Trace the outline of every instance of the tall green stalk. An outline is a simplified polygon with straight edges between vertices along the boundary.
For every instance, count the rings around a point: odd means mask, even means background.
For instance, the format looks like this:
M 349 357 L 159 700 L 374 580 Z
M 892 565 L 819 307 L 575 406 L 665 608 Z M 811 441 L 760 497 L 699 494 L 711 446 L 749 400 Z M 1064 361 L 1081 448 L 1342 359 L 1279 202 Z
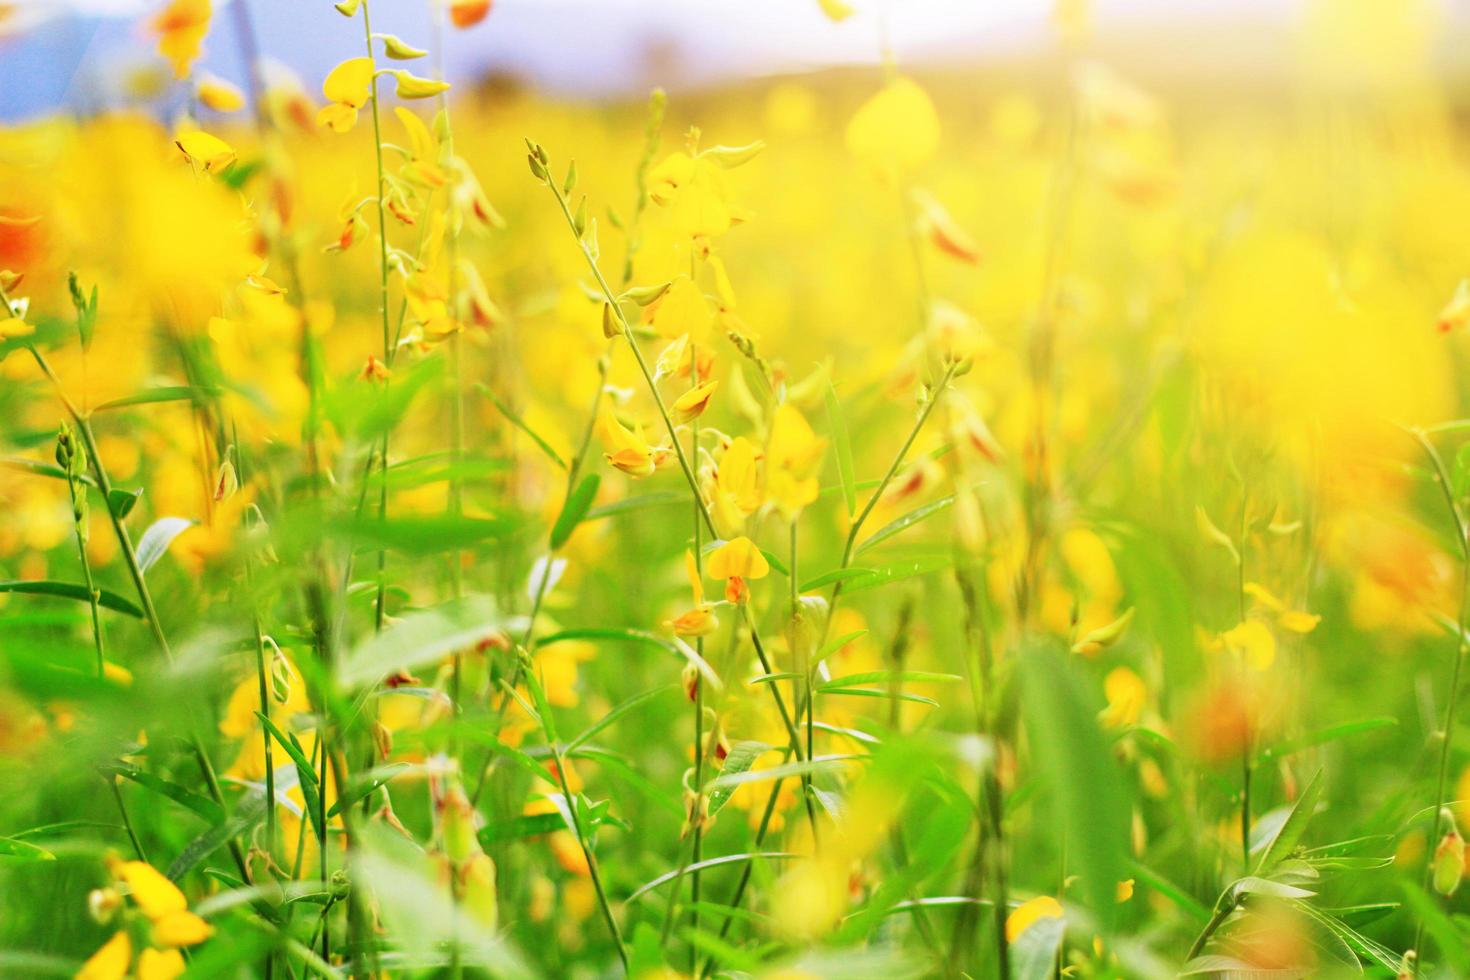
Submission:
M 1435 790 L 1432 802 L 1435 815 L 1428 847 L 1431 852 L 1444 829 L 1450 801 L 1446 799 L 1449 771 L 1467 648 L 1467 631 L 1470 627 L 1470 525 L 1455 498 L 1448 470 L 1443 459 L 1423 430 L 1413 429 L 1408 432 L 1424 452 L 1433 467 L 1435 481 L 1439 486 L 1454 525 L 1456 540 L 1461 553 L 1462 577 L 1455 650 L 1440 741 Z M 1416 974 L 1423 966 L 1424 918 L 1420 916 L 1416 924 L 1413 949 L 1418 955 L 1414 968 Z M 1433 873 L 1433 862 L 1426 859 L 1422 882 L 1424 891 L 1429 894 Z

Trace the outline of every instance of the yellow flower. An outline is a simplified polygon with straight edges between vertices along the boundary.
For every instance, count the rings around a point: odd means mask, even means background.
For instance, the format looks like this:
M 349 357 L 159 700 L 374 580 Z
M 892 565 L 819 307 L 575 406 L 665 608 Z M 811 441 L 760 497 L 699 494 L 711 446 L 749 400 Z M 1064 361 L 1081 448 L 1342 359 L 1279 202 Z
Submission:
M 597 435 L 605 450 L 604 455 L 609 464 L 633 477 L 643 477 L 651 475 L 669 456 L 669 449 L 651 446 L 644 437 L 640 426 L 636 425 L 630 430 L 618 421 L 608 406 L 604 405 L 600 412 L 597 428 Z
M 1320 622 L 1321 616 L 1301 610 L 1291 609 L 1280 599 L 1259 583 L 1247 582 L 1242 590 L 1258 604 L 1275 614 L 1278 625 L 1289 632 L 1304 634 L 1312 632 Z
M 153 938 L 156 943 L 166 947 L 192 946 L 202 942 L 212 934 L 214 928 L 197 915 L 186 910 L 180 910 L 163 915 L 153 920 Z
M 244 94 L 238 87 L 224 79 L 209 73 L 201 73 L 196 83 L 196 95 L 201 104 L 212 110 L 220 112 L 234 112 L 242 108 L 245 103 Z
M 211 0 L 174 0 L 151 21 L 151 27 L 159 36 L 159 52 L 172 63 L 176 78 L 184 78 L 201 52 L 203 39 L 209 29 L 212 12 Z
M 428 79 L 417 76 L 408 71 L 402 69 L 393 71 L 396 81 L 395 95 L 399 98 L 408 100 L 429 98 L 448 90 L 452 86 L 443 80 Z
M 825 450 L 825 440 L 817 437 L 800 412 L 789 404 L 782 404 L 775 412 L 766 454 L 766 494 L 788 520 L 793 520 L 802 508 L 816 500 L 820 487 L 815 471 Z
M 649 172 L 649 195 L 655 203 L 669 208 L 671 221 L 676 232 L 685 237 L 716 237 L 728 231 L 735 221 L 726 178 L 720 166 L 706 157 L 696 157 L 680 150 L 668 156 Z
M 205 173 L 218 173 L 230 165 L 236 158 L 233 148 L 226 142 L 208 133 L 198 130 L 184 130 L 177 134 L 174 141 L 176 145 L 192 163 L 198 164 Z
M 735 437 L 721 456 L 712 476 L 708 496 L 711 502 L 712 514 L 721 533 L 736 534 L 748 516 L 758 510 L 762 502 L 756 446 L 744 437 Z
M 147 917 L 156 920 L 160 917 L 187 910 L 187 900 L 176 885 L 150 865 L 140 861 L 129 861 L 121 863 L 116 876 L 128 885 L 134 902 Z
M 718 628 L 719 622 L 711 606 L 705 602 L 703 583 L 693 553 L 686 550 L 685 559 L 686 574 L 690 583 L 693 602 L 693 608 L 667 623 L 675 634 L 682 637 L 697 637 L 709 635 Z
M 373 59 L 366 57 L 357 57 L 342 62 L 332 69 L 323 82 L 323 93 L 329 104 L 320 109 L 317 118 L 318 124 L 326 126 L 336 132 L 344 133 L 352 129 L 358 119 L 358 112 L 371 97 L 371 86 L 375 65 Z
M 409 135 L 410 160 L 403 168 L 404 175 L 411 180 L 433 187 L 443 186 L 448 179 L 438 164 L 438 144 L 423 121 L 406 107 L 395 107 L 395 114 Z
M 1147 699 L 1147 689 L 1143 681 L 1137 674 L 1127 667 L 1117 667 L 1104 678 L 1104 691 L 1108 706 L 1099 714 L 1099 720 L 1105 728 L 1119 728 L 1136 724 Z
M 123 980 L 128 971 L 132 956 L 132 943 L 126 931 L 121 930 L 116 933 L 87 960 L 76 975 L 76 980 Z
M 1222 634 L 1221 638 L 1226 648 L 1237 655 L 1251 668 L 1258 671 L 1266 671 L 1274 662 L 1277 647 L 1275 638 L 1268 627 L 1258 620 L 1251 619 L 1241 623 Z
M 712 314 L 702 291 L 688 276 L 679 276 L 652 308 L 652 324 L 661 336 L 671 339 L 688 334 L 695 340 L 700 340 L 710 332 Z
M 671 407 L 671 415 L 678 423 L 686 423 L 700 416 L 707 409 L 718 382 L 710 381 L 692 388 L 675 400 Z
M 1050 896 L 1043 895 L 1029 900 L 1010 912 L 1006 920 L 1006 941 L 1014 943 L 1029 928 L 1043 919 L 1060 919 L 1064 917 L 1064 910 L 1058 901 Z
M 860 108 L 849 123 L 846 132 L 846 142 L 850 151 L 885 180 L 895 181 L 913 172 L 929 160 L 938 149 L 940 134 L 938 113 L 926 92 L 912 79 L 897 76 Z
M 710 554 L 705 564 L 706 573 L 712 577 L 720 579 L 740 578 L 746 580 L 756 580 L 766 577 L 770 570 L 769 563 L 760 550 L 748 537 L 740 536 L 719 546 Z
M 0 320 L 0 341 L 33 334 L 35 330 L 35 326 L 20 318 L 11 316 Z
M 1470 321 L 1470 280 L 1460 280 L 1452 297 L 1440 313 L 1437 322 L 1437 327 L 1440 332 L 1447 333 L 1457 329 L 1463 329 Z
M 137 980 L 171 980 L 182 975 L 187 967 L 180 951 L 176 949 L 165 950 L 145 949 L 139 957 L 137 967 Z

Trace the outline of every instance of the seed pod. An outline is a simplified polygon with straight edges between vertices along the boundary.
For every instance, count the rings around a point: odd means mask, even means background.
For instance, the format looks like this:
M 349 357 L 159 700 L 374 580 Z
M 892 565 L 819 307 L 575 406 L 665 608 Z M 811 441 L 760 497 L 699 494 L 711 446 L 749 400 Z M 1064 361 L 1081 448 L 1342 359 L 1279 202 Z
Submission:
M 1465 844 L 1456 827 L 1452 823 L 1450 831 L 1443 836 L 1436 849 L 1432 869 L 1433 888 L 1442 895 L 1451 896 L 1456 892 L 1465 872 L 1466 863 Z

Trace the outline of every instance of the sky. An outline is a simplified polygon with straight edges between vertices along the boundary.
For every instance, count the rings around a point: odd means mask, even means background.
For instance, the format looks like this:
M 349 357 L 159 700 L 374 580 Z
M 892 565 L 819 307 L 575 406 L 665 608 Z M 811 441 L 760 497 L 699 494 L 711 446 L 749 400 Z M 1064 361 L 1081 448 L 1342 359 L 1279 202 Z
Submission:
M 1049 22 L 1052 0 L 849 0 L 859 13 L 837 25 L 826 19 L 815 0 L 496 0 L 489 18 L 468 31 L 451 33 L 445 46 L 448 72 L 454 77 L 474 77 L 487 70 L 508 70 L 550 93 L 588 98 L 633 96 L 656 82 L 674 90 L 733 78 L 877 61 L 883 22 L 899 63 L 970 62 L 1041 48 L 1053 42 Z M 0 119 L 14 120 L 64 108 L 93 105 L 123 68 L 149 60 L 154 43 L 140 25 L 162 0 L 10 0 L 19 10 L 10 23 L 32 26 L 0 36 Z M 1151 27 L 1199 37 L 1194 57 L 1208 57 L 1212 30 L 1252 23 L 1279 34 L 1305 0 L 1095 0 L 1095 20 L 1113 31 Z M 321 78 L 338 60 L 360 54 L 361 39 L 326 0 L 247 0 L 265 51 L 309 79 Z M 373 27 L 426 47 L 432 44 L 427 0 L 376 0 Z M 229 0 L 216 0 L 216 22 L 201 66 L 239 82 L 244 74 L 233 36 Z

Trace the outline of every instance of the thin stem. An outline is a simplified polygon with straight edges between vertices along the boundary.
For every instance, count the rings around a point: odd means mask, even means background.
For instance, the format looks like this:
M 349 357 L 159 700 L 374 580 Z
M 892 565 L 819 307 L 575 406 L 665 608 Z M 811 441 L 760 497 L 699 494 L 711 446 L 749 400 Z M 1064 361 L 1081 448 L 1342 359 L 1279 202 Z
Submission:
M 1446 791 L 1466 650 L 1466 631 L 1470 624 L 1470 538 L 1467 534 L 1466 519 L 1455 499 L 1447 469 L 1440 454 L 1421 430 L 1414 429 L 1409 432 L 1426 454 L 1434 469 L 1434 480 L 1439 485 L 1453 521 L 1462 560 L 1462 581 L 1456 647 L 1446 705 L 1444 723 L 1441 731 L 1435 793 L 1433 799 L 1434 810 L 1433 835 L 1429 843 L 1432 848 L 1441 832 L 1446 811 Z M 1416 925 L 1413 949 L 1419 954 L 1414 969 L 1417 974 L 1423 963 L 1422 946 L 1424 934 L 1424 921 L 1422 915 Z M 1423 889 L 1429 893 L 1434 863 L 1426 861 L 1423 877 Z
M 569 499 L 574 489 L 584 461 L 590 449 L 611 360 L 605 356 L 599 360 L 599 378 L 589 414 L 577 451 L 569 463 L 563 501 Z M 548 537 L 547 567 L 537 584 L 526 628 L 519 647 L 530 653 L 534 651 L 533 647 L 535 623 L 549 586 L 551 554 Z M 511 693 L 520 681 L 522 670 L 521 660 L 517 657 L 510 682 L 500 701 L 491 731 L 498 735 L 511 699 Z M 488 781 L 493 750 L 487 747 L 481 759 L 476 776 L 476 784 L 469 798 L 471 805 L 476 805 Z
M 106 511 L 139 599 L 140 604 L 157 646 L 167 662 L 173 663 L 172 653 L 126 526 L 110 506 L 105 506 Z M 63 390 L 57 377 L 43 354 L 33 345 L 28 350 L 42 371 L 52 383 L 83 441 L 96 484 L 104 502 L 110 500 L 112 485 L 100 456 L 88 418 L 79 411 Z M 197 733 L 191 731 L 189 741 L 211 799 L 223 808 L 225 803 L 216 773 Z M 228 846 L 242 878 L 248 882 L 251 877 L 244 853 L 235 837 L 230 836 Z M 0 302 L 9 310 L 9 298 L 0 289 Z
M 370 0 L 363 0 L 362 8 L 366 54 L 373 65 L 370 87 L 370 95 L 377 182 L 374 198 L 378 220 L 379 266 L 379 294 L 381 322 L 381 335 L 384 364 L 390 364 L 393 349 L 390 335 L 388 246 L 386 238 L 386 213 L 383 197 L 386 180 L 384 160 L 378 80 L 370 15 Z M 385 622 L 386 583 L 385 575 L 386 550 L 380 548 L 377 555 L 378 575 L 375 605 L 375 630 L 380 632 Z M 383 476 L 379 497 L 379 521 L 387 521 L 387 478 L 389 435 L 384 431 L 380 444 L 380 465 Z
M 638 343 L 633 329 L 601 271 L 597 261 L 576 231 L 575 220 L 559 187 L 548 179 L 545 183 L 554 196 L 568 226 L 572 230 L 582 254 L 599 287 L 605 302 L 610 306 L 618 320 L 623 336 L 627 341 L 667 431 L 672 447 L 684 476 L 692 492 L 698 512 L 710 534 L 718 538 L 718 533 L 699 488 L 694 471 L 678 438 L 675 425 L 669 413 Z
M 1252 783 L 1253 779 L 1252 746 L 1253 736 L 1248 725 L 1241 757 L 1242 781 L 1240 824 L 1240 835 L 1243 870 L 1250 871 L 1250 842 L 1252 811 Z M 1244 624 L 1247 614 L 1245 580 L 1245 561 L 1250 500 L 1250 494 L 1242 479 L 1243 490 L 1237 554 L 1237 590 L 1240 622 Z

